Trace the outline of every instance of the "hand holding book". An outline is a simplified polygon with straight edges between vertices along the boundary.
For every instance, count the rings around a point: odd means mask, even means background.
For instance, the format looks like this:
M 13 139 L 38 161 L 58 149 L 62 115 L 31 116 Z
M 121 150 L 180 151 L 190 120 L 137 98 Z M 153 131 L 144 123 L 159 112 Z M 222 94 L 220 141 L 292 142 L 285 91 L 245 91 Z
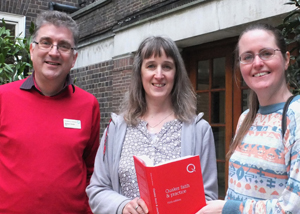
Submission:
M 135 166 L 139 188 L 141 198 L 144 200 L 149 210 L 149 214 L 181 213 L 190 214 L 195 213 L 201 209 L 206 204 L 199 156 L 187 156 L 153 166 L 153 162 L 146 157 L 142 156 L 133 156 L 134 158 Z
M 146 204 L 143 199 L 136 197 L 138 198 L 135 198 L 128 203 L 127 203 L 123 209 L 122 213 L 124 214 L 129 213 L 135 214 L 136 213 L 144 213 L 148 214 L 148 212 L 149 212 Z

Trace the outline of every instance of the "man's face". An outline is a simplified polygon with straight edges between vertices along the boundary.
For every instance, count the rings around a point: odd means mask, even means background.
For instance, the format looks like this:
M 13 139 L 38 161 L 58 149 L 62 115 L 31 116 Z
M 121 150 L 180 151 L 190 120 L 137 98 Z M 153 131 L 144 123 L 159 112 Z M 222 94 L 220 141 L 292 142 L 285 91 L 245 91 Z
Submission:
M 51 84 L 51 81 L 56 83 L 63 84 L 65 80 L 67 75 L 76 62 L 77 56 L 72 49 L 68 52 L 63 52 L 62 49 L 57 49 L 57 45 L 61 46 L 68 45 L 71 47 L 74 47 L 74 42 L 73 35 L 71 31 L 65 27 L 58 27 L 51 24 L 44 24 L 39 30 L 35 39 L 35 42 L 40 43 L 53 44 L 54 46 L 50 49 L 43 49 L 40 45 L 36 44 L 35 45 L 31 44 L 30 49 L 31 59 L 33 63 L 33 67 L 35 72 L 35 77 L 37 84 L 41 87 L 45 84 Z

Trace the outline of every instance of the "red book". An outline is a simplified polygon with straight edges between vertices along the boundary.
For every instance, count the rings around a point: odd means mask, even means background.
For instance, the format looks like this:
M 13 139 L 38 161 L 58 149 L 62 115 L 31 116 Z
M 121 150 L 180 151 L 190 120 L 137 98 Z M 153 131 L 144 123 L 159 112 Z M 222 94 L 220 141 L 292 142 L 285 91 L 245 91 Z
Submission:
M 175 213 L 194 214 L 206 205 L 200 162 L 199 156 L 187 156 L 154 166 L 148 163 L 149 158 L 145 156 L 133 156 L 139 189 L 140 196 L 145 202 L 149 210 L 149 214 L 162 214 Z

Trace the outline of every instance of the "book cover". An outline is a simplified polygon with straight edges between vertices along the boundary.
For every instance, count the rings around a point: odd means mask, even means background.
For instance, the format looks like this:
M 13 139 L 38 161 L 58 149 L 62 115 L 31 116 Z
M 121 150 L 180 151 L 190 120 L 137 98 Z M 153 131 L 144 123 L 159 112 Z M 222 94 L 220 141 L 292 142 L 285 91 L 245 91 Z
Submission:
M 133 156 L 139 189 L 140 196 L 145 202 L 149 210 L 149 214 L 163 214 L 176 213 L 193 214 L 200 210 L 204 206 L 206 205 L 203 183 L 199 156 L 187 156 L 154 166 L 144 157 L 140 156 Z

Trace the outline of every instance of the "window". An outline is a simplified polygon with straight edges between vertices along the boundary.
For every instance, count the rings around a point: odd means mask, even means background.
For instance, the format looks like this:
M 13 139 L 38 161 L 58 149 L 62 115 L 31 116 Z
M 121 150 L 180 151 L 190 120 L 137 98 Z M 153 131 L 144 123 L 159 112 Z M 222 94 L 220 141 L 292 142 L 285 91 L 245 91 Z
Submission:
M 3 17 L 6 23 L 6 28 L 11 30 L 11 35 L 18 36 L 23 37 L 21 38 L 25 37 L 25 26 L 26 17 L 24 16 L 19 15 L 15 14 L 0 12 L 0 18 L 1 22 L 0 23 L 0 27 L 2 27 L 2 21 Z
M 246 90 L 246 86 L 241 87 L 236 84 L 233 70 L 234 68 L 233 53 L 237 38 L 233 38 L 187 48 L 183 50 L 183 57 L 192 83 L 197 94 L 197 112 L 204 112 L 204 119 L 210 123 L 214 136 L 216 152 L 218 176 L 219 198 L 224 199 L 226 193 L 228 180 L 228 160 L 226 160 L 226 153 L 228 152 L 229 146 L 234 134 L 237 120 L 244 106 L 247 95 Z

